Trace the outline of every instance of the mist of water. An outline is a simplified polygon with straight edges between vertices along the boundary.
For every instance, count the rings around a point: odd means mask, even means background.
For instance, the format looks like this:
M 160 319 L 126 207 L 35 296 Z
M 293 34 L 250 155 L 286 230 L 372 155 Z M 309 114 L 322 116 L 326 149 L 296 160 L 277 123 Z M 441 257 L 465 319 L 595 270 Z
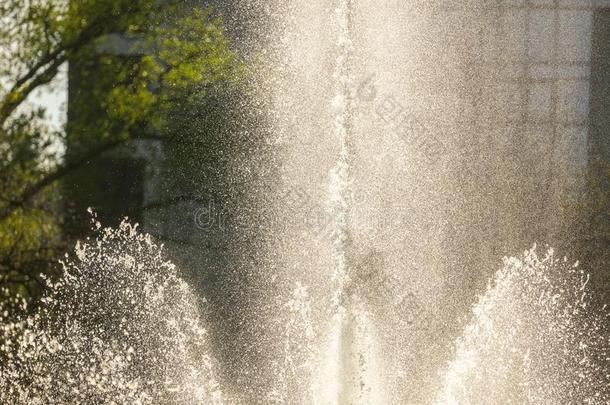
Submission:
M 565 246 L 577 215 L 569 209 L 583 176 L 582 163 L 565 150 L 580 150 L 586 139 L 586 127 L 576 140 L 572 129 L 560 127 L 559 108 L 544 122 L 528 97 L 538 90 L 527 78 L 539 63 L 552 78 L 563 75 L 560 60 L 550 62 L 537 53 L 540 30 L 560 24 L 556 36 L 559 45 L 578 35 L 582 50 L 570 48 L 574 59 L 586 58 L 590 38 L 569 30 L 565 13 L 554 5 L 534 7 L 472 0 L 461 2 L 391 0 L 386 2 L 329 0 L 305 1 L 264 2 L 271 40 L 264 55 L 269 59 L 270 130 L 268 141 L 275 148 L 280 174 L 268 201 L 280 225 L 272 232 L 282 241 L 267 251 L 275 274 L 287 292 L 298 282 L 308 291 L 308 368 L 322 371 L 325 389 L 313 378 L 316 393 L 324 392 L 321 403 L 425 403 L 438 401 L 448 382 L 438 374 L 453 356 L 469 312 L 505 256 L 511 256 L 538 240 Z M 575 5 L 568 17 L 587 25 L 589 9 Z M 566 343 L 582 332 L 576 325 L 556 339 Z M 549 318 L 561 319 L 563 309 L 548 301 Z M 485 397 L 473 394 L 457 403 L 485 403 Z M 549 346 L 549 352 L 564 352 L 557 341 Z M 608 388 L 592 383 L 591 395 Z M 559 389 L 541 382 L 543 392 Z M 508 398 L 500 390 L 490 398 Z M 562 102 L 576 105 L 582 102 L 576 98 Z M 522 321 L 534 329 L 538 320 Z M 300 375 L 291 386 L 297 386 L 305 380 Z M 505 270 L 527 280 L 525 273 Z M 565 283 L 575 283 L 567 273 Z M 476 336 L 468 346 L 477 347 Z M 483 371 L 472 371 L 483 379 Z

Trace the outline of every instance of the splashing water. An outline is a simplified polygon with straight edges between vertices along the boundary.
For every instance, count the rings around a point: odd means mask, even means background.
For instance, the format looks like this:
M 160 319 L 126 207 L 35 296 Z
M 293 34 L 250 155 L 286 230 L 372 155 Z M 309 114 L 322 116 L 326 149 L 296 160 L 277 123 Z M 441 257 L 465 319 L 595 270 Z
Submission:
M 542 258 L 537 257 L 535 249 L 526 252 L 521 259 L 505 259 L 504 266 L 496 275 L 493 283 L 474 308 L 474 318 L 458 342 L 456 357 L 450 364 L 444 378 L 444 387 L 436 404 L 486 404 L 491 402 L 506 404 L 605 404 L 610 402 L 610 350 L 608 314 L 601 310 L 595 310 L 588 289 L 589 276 L 575 264 L 556 258 L 551 250 Z
M 540 259 L 532 249 L 520 259 L 508 259 L 474 309 L 473 320 L 456 344 L 455 356 L 438 379 L 434 373 L 446 362 L 458 320 L 480 286 L 471 274 L 487 268 L 495 246 L 513 246 L 532 239 L 524 229 L 531 226 L 531 212 L 557 213 L 554 197 L 540 196 L 531 172 L 553 155 L 537 151 L 547 149 L 545 133 L 521 134 L 525 150 L 504 135 L 525 106 L 511 102 L 515 92 L 502 69 L 513 66 L 512 56 L 530 52 L 519 48 L 506 53 L 507 37 L 526 35 L 502 20 L 482 1 L 453 2 L 392 0 L 386 3 L 346 0 L 239 0 L 245 10 L 259 10 L 278 25 L 268 47 L 278 54 L 270 76 L 271 88 L 269 145 L 276 145 L 291 187 L 330 213 L 331 241 L 305 220 L 307 208 L 290 209 L 281 199 L 269 202 L 279 225 L 271 233 L 282 242 L 270 249 L 267 267 L 240 251 L 252 266 L 247 272 L 266 279 L 282 278 L 282 282 L 260 283 L 260 301 L 235 310 L 255 329 L 240 355 L 255 361 L 234 373 L 253 387 L 240 387 L 246 395 L 266 395 L 266 400 L 247 398 L 243 403 L 304 404 L 609 404 L 609 325 L 606 313 L 594 309 L 585 272 L 550 253 Z M 14 317 L 9 307 L 1 309 L 3 323 L 0 333 L 0 403 L 41 403 L 212 404 L 230 402 L 220 390 L 197 311 L 198 301 L 151 239 L 124 222 L 118 230 L 99 229 L 99 238 L 78 246 L 75 259 L 64 262 L 65 276 L 56 283 L 48 281 L 49 291 L 33 314 Z M 247 353 L 272 353 L 272 378 L 255 381 L 258 376 L 269 377 L 266 361 Z M 295 287 L 285 306 L 281 289 L 284 284 Z M 569 179 L 559 172 L 549 176 L 567 184 Z M 284 192 L 279 183 L 270 200 Z M 355 203 L 354 192 L 363 191 L 360 203 Z M 258 327 L 269 313 L 268 324 Z M 253 242 L 252 250 L 264 250 Z
M 271 391 L 275 403 L 337 404 L 518 403 L 570 398 L 557 394 L 577 379 L 555 373 L 562 361 L 571 364 L 574 375 L 589 369 L 574 396 L 602 397 L 605 386 L 592 382 L 607 373 L 603 366 L 580 362 L 579 336 L 598 333 L 600 350 L 604 331 L 590 331 L 586 320 L 596 316 L 583 308 L 561 330 L 567 306 L 541 297 L 546 288 L 580 289 L 581 281 L 567 274 L 545 284 L 513 263 L 504 270 L 512 291 L 490 292 L 485 299 L 498 322 L 488 326 L 489 342 L 475 329 L 460 340 L 457 357 L 442 380 L 437 374 L 452 356 L 452 345 L 461 325 L 459 320 L 489 277 L 497 246 L 509 249 L 536 238 L 528 233 L 530 206 L 537 206 L 541 197 L 514 185 L 534 183 L 520 174 L 526 164 L 512 172 L 514 142 L 505 138 L 516 129 L 509 123 L 519 110 L 498 95 L 498 88 L 512 96 L 517 92 L 505 87 L 503 73 L 487 62 L 504 63 L 506 34 L 525 35 L 512 25 L 496 37 L 487 36 L 498 24 L 498 16 L 490 11 L 488 2 L 394 1 L 384 2 L 337 0 L 252 2 L 247 4 L 267 5 L 278 44 L 270 47 L 273 74 L 270 143 L 276 145 L 282 180 L 271 195 L 285 195 L 284 184 L 306 197 L 294 204 L 283 199 L 268 202 L 281 223 L 274 235 L 283 241 L 269 250 L 269 259 L 287 288 L 301 282 L 281 314 L 270 314 L 270 326 L 279 317 L 287 317 L 285 329 L 278 333 L 274 328 L 268 341 L 277 342 L 278 388 Z M 308 222 L 308 200 L 326 208 L 333 239 L 319 238 L 320 232 Z M 559 332 L 541 344 L 535 332 L 548 327 Z M 511 196 L 532 195 L 536 201 L 498 197 L 506 184 Z M 478 361 L 460 375 L 471 353 Z M 545 151 L 547 138 L 535 138 Z M 275 297 L 283 292 L 269 289 L 268 296 Z M 539 298 L 546 304 L 530 308 Z M 486 79 L 472 79 L 480 72 Z M 503 358 L 513 358 L 511 367 Z
M 380 402 L 378 388 L 372 374 L 374 358 L 372 347 L 374 343 L 374 334 L 363 301 L 349 288 L 353 263 L 353 248 L 350 233 L 350 211 L 353 199 L 351 184 L 350 164 L 353 158 L 352 131 L 353 109 L 352 90 L 354 86 L 352 67 L 353 60 L 352 25 L 352 0 L 338 0 L 335 10 L 338 30 L 337 47 L 339 52 L 335 62 L 334 79 L 337 88 L 333 104 L 335 134 L 340 142 L 339 156 L 335 165 L 330 173 L 329 196 L 335 229 L 333 242 L 335 251 L 335 257 L 331 303 L 331 314 L 326 341 L 327 349 L 323 351 L 324 361 L 332 363 L 321 367 L 328 372 L 320 374 L 324 382 L 318 382 L 319 387 L 331 381 L 329 389 L 323 390 L 324 394 L 316 398 L 315 403 L 326 404 L 342 403 L 355 404 L 376 404 Z
M 32 314 L 14 317 L 15 309 L 27 310 L 25 303 L 15 301 L 2 308 L 0 384 L 0 402 L 6 403 L 48 404 L 91 403 L 219 404 L 224 403 L 197 311 L 197 301 L 184 281 L 178 277 L 175 266 L 165 260 L 162 248 L 125 221 L 117 230 L 98 228 L 98 238 L 76 246 L 75 258 L 63 261 L 64 275 L 58 282 L 47 281 L 48 291 Z M 610 400 L 608 316 L 603 310 L 595 311 L 588 289 L 588 275 L 576 265 L 557 259 L 551 250 L 541 259 L 533 248 L 520 259 L 507 258 L 492 284 L 474 308 L 474 318 L 458 342 L 455 360 L 449 364 L 436 404 L 484 404 L 489 402 L 511 404 L 604 404 Z M 383 384 L 378 379 L 379 364 L 375 364 L 375 331 L 365 310 L 356 302 L 350 302 L 351 311 L 338 312 L 323 350 L 317 352 L 312 324 L 311 299 L 305 286 L 297 284 L 285 309 L 291 314 L 284 333 L 283 391 L 269 397 L 269 403 L 337 404 L 344 403 L 389 403 L 377 389 Z M 302 381 L 301 388 L 288 387 L 296 381 Z M 303 396 L 290 395 L 299 390 Z
M 103 403 L 122 404 L 222 404 L 222 395 L 213 372 L 213 361 L 208 352 L 205 330 L 201 326 L 198 314 L 198 301 L 185 282 L 178 277 L 176 267 L 165 259 L 162 248 L 154 243 L 149 236 L 139 233 L 136 227 L 124 221 L 117 230 L 97 226 L 97 239 L 77 244 L 74 259 L 68 258 L 62 263 L 64 274 L 58 282 L 46 281 L 47 291 L 38 307 L 26 314 L 27 306 L 18 300 L 11 303 L 23 314 L 12 316 L 9 303 L 2 308 L 3 322 L 0 331 L 0 404 L 47 404 Z
M 311 361 L 315 356 L 313 343 L 314 333 L 311 316 L 311 300 L 307 288 L 300 283 L 297 283 L 292 293 L 292 297 L 286 304 L 284 308 L 288 315 L 284 326 L 283 335 L 284 343 L 281 357 L 276 364 L 277 388 L 268 393 L 267 402 L 271 404 L 309 404 L 315 391 L 313 386 L 304 382 L 311 381 L 316 371 L 315 364 Z

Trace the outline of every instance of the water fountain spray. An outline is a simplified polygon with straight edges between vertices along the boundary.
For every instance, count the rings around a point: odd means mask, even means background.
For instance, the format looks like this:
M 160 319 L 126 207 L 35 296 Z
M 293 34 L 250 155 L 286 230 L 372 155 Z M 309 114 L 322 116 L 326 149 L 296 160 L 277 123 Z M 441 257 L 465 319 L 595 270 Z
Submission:
M 354 248 L 350 230 L 350 213 L 353 203 L 352 177 L 351 168 L 354 150 L 353 130 L 354 126 L 353 71 L 354 45 L 353 40 L 354 8 L 352 0 L 339 0 L 336 9 L 338 29 L 337 47 L 338 51 L 333 77 L 336 88 L 336 93 L 333 103 L 335 133 L 340 143 L 340 151 L 336 164 L 330 174 L 330 200 L 335 221 L 335 237 L 333 241 L 335 250 L 334 296 L 331 302 L 335 311 L 332 327 L 336 336 L 336 352 L 338 388 L 335 403 L 364 404 L 376 403 L 372 397 L 374 390 L 369 386 L 372 380 L 365 375 L 371 364 L 370 348 L 372 335 L 367 317 L 362 303 L 357 294 L 358 289 L 349 287 L 353 280 L 352 270 L 354 266 Z

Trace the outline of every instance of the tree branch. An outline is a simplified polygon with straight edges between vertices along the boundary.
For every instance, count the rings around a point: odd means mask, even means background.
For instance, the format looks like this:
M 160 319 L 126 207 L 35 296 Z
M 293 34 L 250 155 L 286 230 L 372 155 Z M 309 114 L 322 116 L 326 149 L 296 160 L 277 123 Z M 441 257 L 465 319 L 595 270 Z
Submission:
M 4 125 L 6 121 L 19 105 L 24 102 L 31 92 L 40 86 L 46 84 L 52 80 L 55 76 L 59 67 L 70 58 L 73 53 L 77 52 L 99 37 L 106 33 L 107 23 L 113 21 L 107 16 L 100 17 L 89 26 L 78 34 L 78 36 L 72 40 L 59 45 L 54 51 L 47 53 L 43 56 L 24 75 L 17 79 L 15 83 L 0 103 L 0 127 Z M 44 68 L 42 72 L 39 71 Z
M 0 126 L 3 125 L 10 116 L 25 100 L 37 87 L 49 83 L 56 75 L 60 66 L 68 59 L 65 57 L 59 57 L 50 65 L 24 87 L 10 93 L 6 96 L 1 104 L 0 113 Z
M 22 86 L 32 79 L 36 74 L 39 70 L 50 63 L 60 55 L 65 49 L 59 48 L 52 52 L 48 53 L 39 60 L 35 65 L 31 67 L 29 71 L 18 79 L 16 81 L 9 93 L 12 93 L 16 91 Z

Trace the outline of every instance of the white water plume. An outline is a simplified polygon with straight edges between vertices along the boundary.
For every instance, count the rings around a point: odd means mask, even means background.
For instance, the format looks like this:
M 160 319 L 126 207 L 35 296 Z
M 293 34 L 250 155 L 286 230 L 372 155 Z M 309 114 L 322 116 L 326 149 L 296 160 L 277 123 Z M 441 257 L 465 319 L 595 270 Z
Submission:
M 38 307 L 28 310 L 26 304 L 18 299 L 4 304 L 0 334 L 0 404 L 185 404 L 223 404 L 223 396 L 213 371 L 213 360 L 210 356 L 206 335 L 199 316 L 199 302 L 186 283 L 178 277 L 176 267 L 166 259 L 162 247 L 127 222 L 123 222 L 117 230 L 97 226 L 97 238 L 77 245 L 74 257 L 67 257 L 63 262 L 63 276 L 57 281 L 46 280 L 47 290 Z
M 475 306 L 473 319 L 458 342 L 455 358 L 450 364 L 444 378 L 444 387 L 436 403 L 440 405 L 477 404 L 605 404 L 610 402 L 610 341 L 608 337 L 609 316 L 604 310 L 594 307 L 588 287 L 589 276 L 578 265 L 556 257 L 551 249 L 544 257 L 539 258 L 534 249 L 526 252 L 521 259 L 510 258 L 504 259 L 504 266 L 496 275 L 493 283 Z

